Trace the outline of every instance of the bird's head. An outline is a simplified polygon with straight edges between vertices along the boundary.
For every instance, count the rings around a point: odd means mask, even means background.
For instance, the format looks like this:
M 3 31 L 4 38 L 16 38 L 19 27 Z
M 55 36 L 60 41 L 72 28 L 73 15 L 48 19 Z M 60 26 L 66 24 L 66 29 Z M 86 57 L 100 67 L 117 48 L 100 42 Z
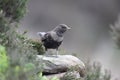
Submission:
M 64 24 L 59 24 L 53 31 L 57 33 L 58 36 L 63 36 L 63 35 L 67 30 L 71 29 L 71 28 Z

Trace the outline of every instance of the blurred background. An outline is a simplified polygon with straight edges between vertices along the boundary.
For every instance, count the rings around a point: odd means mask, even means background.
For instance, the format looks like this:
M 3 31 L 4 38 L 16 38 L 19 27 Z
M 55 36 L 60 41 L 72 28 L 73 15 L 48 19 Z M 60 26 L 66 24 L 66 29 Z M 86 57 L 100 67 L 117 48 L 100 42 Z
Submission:
M 39 37 L 36 33 L 40 31 L 49 31 L 59 24 L 67 24 L 65 25 L 71 26 L 72 29 L 65 34 L 65 37 L 63 43 L 60 48 L 64 49 L 66 52 L 66 54 L 73 54 L 71 53 L 77 54 L 80 58 L 80 59 L 84 61 L 84 62 L 90 59 L 92 61 L 100 61 L 104 69 L 108 69 L 111 70 L 113 76 L 119 78 L 120 78 L 120 55 L 117 51 L 117 49 L 115 46 L 115 44 L 110 34 L 110 25 L 115 23 L 115 21 L 117 21 L 120 9 L 120 0 L 29 0 L 28 3 L 27 7 L 28 9 L 27 13 L 23 19 L 21 20 L 21 24 L 19 30 L 22 31 L 27 30 L 28 32 L 27 36 L 28 35 L 30 38 L 37 39 L 35 38 L 39 39 Z

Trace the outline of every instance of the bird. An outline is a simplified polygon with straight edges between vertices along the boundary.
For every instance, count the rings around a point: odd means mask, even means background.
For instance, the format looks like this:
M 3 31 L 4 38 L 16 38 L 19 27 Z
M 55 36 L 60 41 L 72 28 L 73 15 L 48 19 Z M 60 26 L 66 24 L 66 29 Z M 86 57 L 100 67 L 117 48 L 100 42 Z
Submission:
M 46 32 L 37 32 L 37 33 L 40 37 L 42 43 L 45 48 L 45 55 L 49 56 L 48 55 L 48 54 L 47 50 L 50 49 L 55 49 L 56 51 L 56 57 L 58 57 L 58 49 L 61 44 L 63 41 L 64 35 L 66 32 L 67 31 L 71 29 L 70 27 L 69 27 L 65 24 L 60 24 L 56 26 L 53 30 Z

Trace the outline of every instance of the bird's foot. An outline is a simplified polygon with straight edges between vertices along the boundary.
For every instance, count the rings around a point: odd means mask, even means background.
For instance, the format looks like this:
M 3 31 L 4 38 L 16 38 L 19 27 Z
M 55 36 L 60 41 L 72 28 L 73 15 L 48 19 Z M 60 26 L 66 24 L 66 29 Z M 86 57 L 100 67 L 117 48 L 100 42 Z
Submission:
M 53 57 L 58 58 L 60 56 L 56 55 L 43 55 L 46 57 Z
M 49 57 L 53 57 L 58 58 L 59 57 L 58 54 L 58 50 L 56 50 L 56 54 L 54 55 L 48 55 L 48 51 L 45 52 L 44 56 Z

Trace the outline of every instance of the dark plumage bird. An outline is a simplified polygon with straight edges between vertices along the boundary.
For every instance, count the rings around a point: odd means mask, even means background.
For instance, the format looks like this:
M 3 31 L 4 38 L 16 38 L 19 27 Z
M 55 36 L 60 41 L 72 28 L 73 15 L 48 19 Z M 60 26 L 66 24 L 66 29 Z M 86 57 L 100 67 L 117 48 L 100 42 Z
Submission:
M 59 25 L 52 30 L 53 31 L 45 32 L 38 32 L 37 34 L 39 35 L 44 46 L 46 51 L 46 55 L 48 55 L 47 52 L 48 49 L 56 49 L 56 57 L 58 54 L 58 49 L 61 44 L 63 41 L 64 34 L 67 30 L 71 29 L 71 28 L 64 24 L 59 24 Z

